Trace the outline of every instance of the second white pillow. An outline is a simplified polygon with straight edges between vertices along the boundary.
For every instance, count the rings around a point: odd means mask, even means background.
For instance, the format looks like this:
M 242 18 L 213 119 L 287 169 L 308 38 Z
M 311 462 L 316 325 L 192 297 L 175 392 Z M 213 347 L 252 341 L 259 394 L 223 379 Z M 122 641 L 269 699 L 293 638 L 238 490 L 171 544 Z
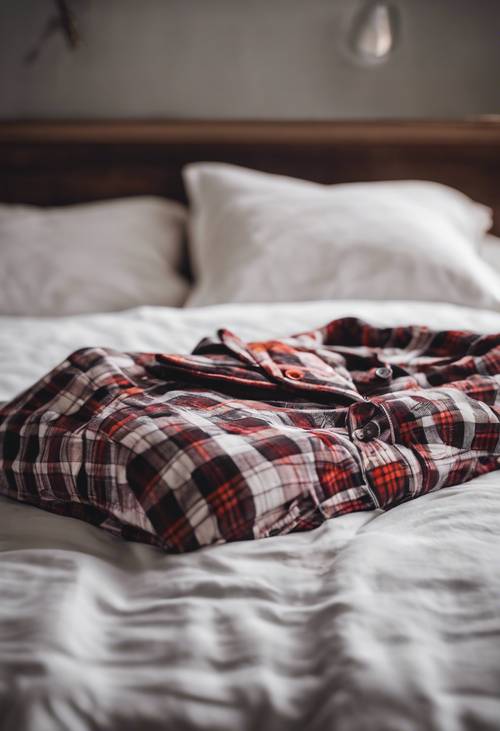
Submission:
M 184 174 L 192 209 L 190 226 L 192 263 L 196 281 L 187 305 L 194 306 L 227 302 L 320 300 L 325 299 L 394 299 L 444 301 L 493 309 L 500 308 L 500 279 L 477 255 L 476 250 L 491 222 L 491 211 L 452 188 L 426 181 L 403 181 L 347 184 L 328 186 L 259 172 L 220 163 L 197 163 L 186 167 Z

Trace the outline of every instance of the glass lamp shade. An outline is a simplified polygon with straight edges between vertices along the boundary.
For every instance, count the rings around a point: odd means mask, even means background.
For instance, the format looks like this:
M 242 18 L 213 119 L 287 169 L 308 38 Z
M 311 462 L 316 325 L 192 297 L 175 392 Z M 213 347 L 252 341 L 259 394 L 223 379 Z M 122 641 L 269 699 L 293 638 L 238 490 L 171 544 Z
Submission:
M 393 50 L 396 40 L 398 21 L 398 14 L 396 8 L 387 2 L 370 2 L 360 12 L 354 23 L 351 42 L 351 49 L 358 61 L 367 64 L 379 63 L 385 61 Z

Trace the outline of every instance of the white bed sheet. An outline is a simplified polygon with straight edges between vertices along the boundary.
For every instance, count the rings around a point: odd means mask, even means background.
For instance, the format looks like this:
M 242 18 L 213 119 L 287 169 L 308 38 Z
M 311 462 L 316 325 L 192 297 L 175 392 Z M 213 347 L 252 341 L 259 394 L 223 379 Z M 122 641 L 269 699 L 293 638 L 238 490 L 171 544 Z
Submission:
M 1 731 L 165 730 L 282 730 L 389 731 L 498 729 L 500 725 L 500 476 L 500 472 L 423 497 L 388 511 L 355 514 L 331 520 L 313 532 L 215 547 L 183 556 L 169 556 L 146 545 L 127 543 L 85 523 L 0 499 L 0 727 Z M 349 313 L 382 324 L 424 322 L 434 326 L 500 331 L 500 314 L 445 305 L 406 303 L 324 302 L 301 304 L 219 306 L 197 310 L 145 308 L 122 313 L 44 320 L 0 318 L 0 399 L 10 398 L 74 349 L 86 345 L 106 345 L 123 349 L 183 351 L 223 324 L 245 338 L 288 334 Z

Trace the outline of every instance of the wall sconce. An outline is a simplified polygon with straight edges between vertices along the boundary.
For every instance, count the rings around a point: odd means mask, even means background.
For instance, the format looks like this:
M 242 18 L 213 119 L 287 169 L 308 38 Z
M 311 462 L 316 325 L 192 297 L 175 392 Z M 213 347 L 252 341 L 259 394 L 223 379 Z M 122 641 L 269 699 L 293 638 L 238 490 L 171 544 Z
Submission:
M 378 1 L 368 3 L 359 13 L 353 23 L 350 42 L 350 49 L 356 60 L 365 65 L 377 64 L 386 61 L 393 50 L 397 39 L 399 27 L 399 14 L 397 8 L 389 2 Z

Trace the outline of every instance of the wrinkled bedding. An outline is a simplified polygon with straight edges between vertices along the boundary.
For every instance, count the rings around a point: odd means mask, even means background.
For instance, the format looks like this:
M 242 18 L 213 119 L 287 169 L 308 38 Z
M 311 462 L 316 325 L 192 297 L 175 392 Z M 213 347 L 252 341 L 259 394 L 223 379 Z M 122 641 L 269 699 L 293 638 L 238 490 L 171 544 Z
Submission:
M 85 729 L 310 729 L 363 730 L 498 729 L 500 715 L 500 471 L 465 484 L 429 494 L 385 512 L 377 511 L 342 516 L 310 532 L 216 547 L 176 557 L 146 545 L 127 543 L 87 524 L 4 499 L 0 501 L 0 726 L 1 730 L 78 731 Z M 60 361 L 70 351 L 88 345 L 104 345 L 119 349 L 186 351 L 215 327 L 227 326 L 244 338 L 256 338 L 302 330 L 339 316 L 352 315 L 380 324 L 420 322 L 436 328 L 468 328 L 481 332 L 500 331 L 500 314 L 445 305 L 405 303 L 326 302 L 294 305 L 234 305 L 182 311 L 148 307 L 123 313 L 44 320 L 0 318 L 0 399 L 10 398 Z

